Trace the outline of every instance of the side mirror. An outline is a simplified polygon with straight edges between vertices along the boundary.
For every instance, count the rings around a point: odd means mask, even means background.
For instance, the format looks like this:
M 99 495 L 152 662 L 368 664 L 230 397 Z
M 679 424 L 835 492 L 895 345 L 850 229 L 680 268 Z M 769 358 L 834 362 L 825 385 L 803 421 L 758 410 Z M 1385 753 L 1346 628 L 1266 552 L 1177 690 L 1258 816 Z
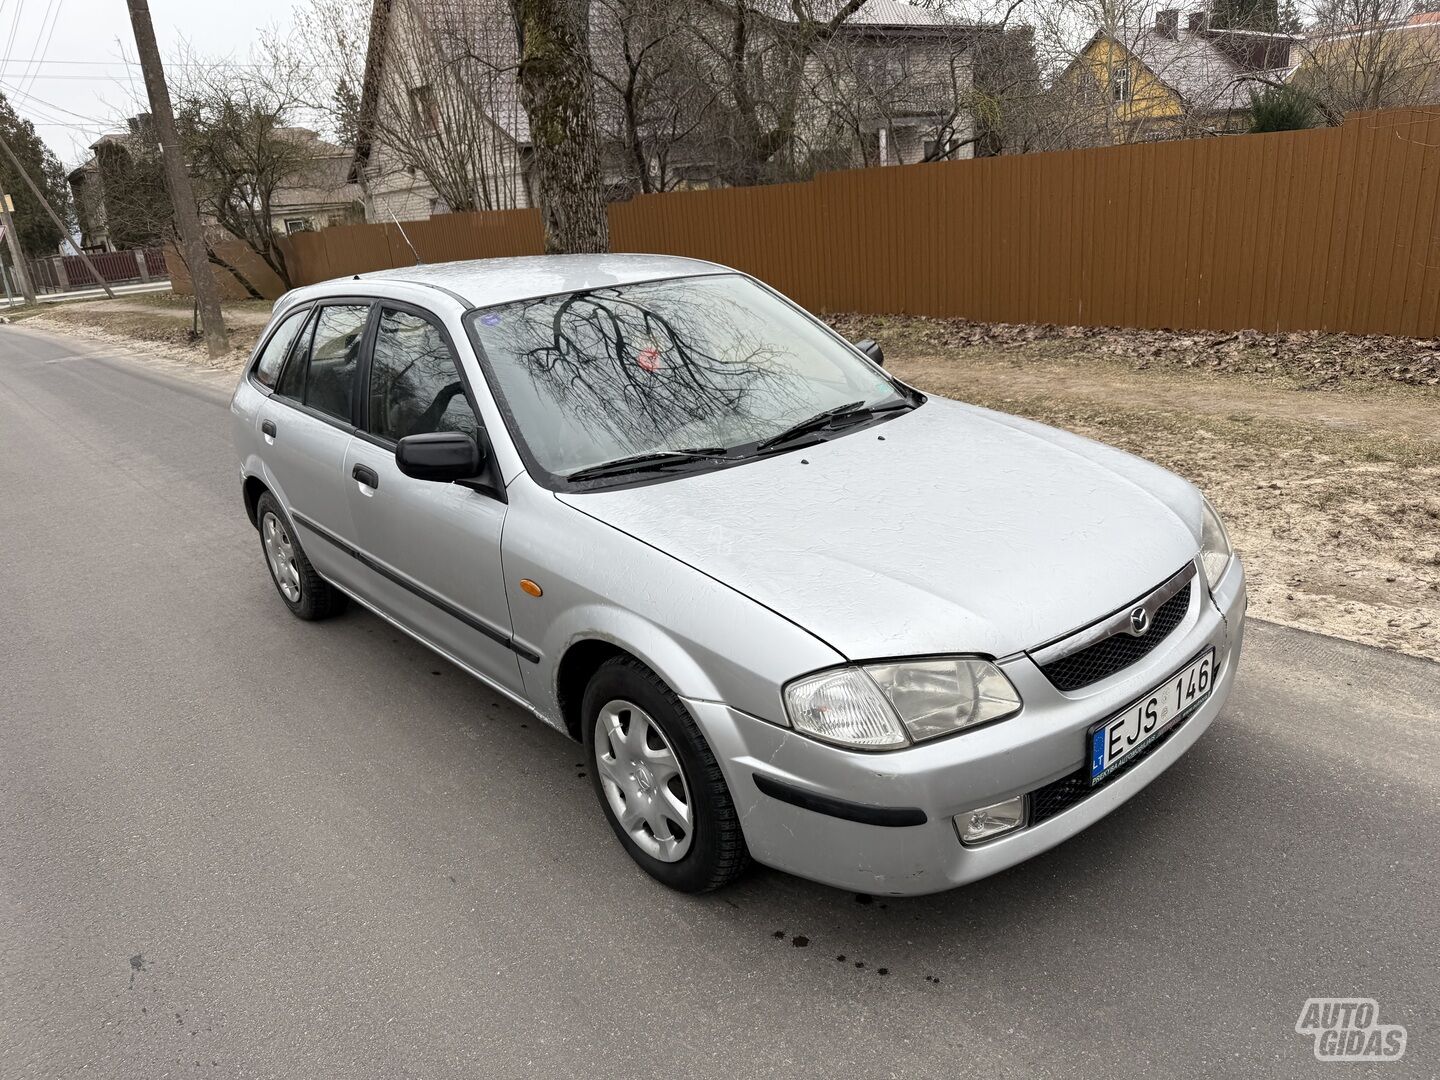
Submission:
M 881 347 L 874 339 L 864 339 L 855 343 L 856 348 L 866 355 L 874 364 L 884 367 L 884 355 Z
M 395 453 L 398 468 L 404 474 L 416 479 L 446 483 L 473 478 L 479 473 L 483 464 L 483 455 L 475 440 L 469 435 L 459 432 L 434 432 L 406 436 L 398 442 Z

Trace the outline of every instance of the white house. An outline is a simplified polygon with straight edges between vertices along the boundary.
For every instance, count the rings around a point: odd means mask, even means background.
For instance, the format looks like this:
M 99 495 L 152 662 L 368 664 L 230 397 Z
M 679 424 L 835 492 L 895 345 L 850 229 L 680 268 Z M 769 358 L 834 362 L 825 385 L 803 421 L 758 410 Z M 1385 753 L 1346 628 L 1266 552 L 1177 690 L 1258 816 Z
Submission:
M 505 0 L 374 0 L 352 173 L 365 191 L 366 218 L 371 221 L 414 220 L 449 211 L 452 201 L 491 210 L 531 206 L 529 125 L 518 94 L 516 39 Z M 974 41 L 993 27 L 957 23 L 903 0 L 869 0 L 810 53 L 798 75 L 804 84 L 794 116 L 794 143 L 809 156 L 795 168 L 806 170 L 896 164 L 972 156 L 975 128 L 972 104 Z M 728 101 L 720 87 L 725 73 L 711 67 L 724 61 L 713 47 L 732 0 L 697 0 L 686 9 L 691 37 L 675 47 L 685 48 L 690 86 L 674 91 L 697 101 L 696 111 L 707 110 L 672 143 L 667 186 L 723 184 Z M 788 2 L 752 0 L 747 13 L 755 29 L 752 61 L 764 77 L 767 23 L 778 29 L 794 18 Z M 592 47 L 599 65 L 624 65 L 616 35 L 607 28 L 605 3 L 592 5 Z M 624 153 L 606 145 L 605 180 L 620 194 L 631 184 L 633 168 Z M 608 142 L 618 141 L 618 108 L 605 105 L 599 118 Z M 819 20 L 836 0 L 815 0 Z

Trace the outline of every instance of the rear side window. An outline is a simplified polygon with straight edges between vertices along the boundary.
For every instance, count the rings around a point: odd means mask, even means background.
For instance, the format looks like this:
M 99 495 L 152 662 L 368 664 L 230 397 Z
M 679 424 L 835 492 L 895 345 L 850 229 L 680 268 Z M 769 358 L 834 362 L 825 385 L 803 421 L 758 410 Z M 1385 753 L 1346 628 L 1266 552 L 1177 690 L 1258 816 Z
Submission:
M 285 358 L 308 313 L 302 310 L 293 313 L 281 322 L 266 344 L 260 355 L 253 374 L 256 381 L 267 387 L 274 388 Z
M 289 360 L 285 364 L 275 391 L 279 395 L 298 401 L 303 400 L 309 353 L 309 343 L 312 337 L 316 318 L 313 311 L 308 319 L 304 323 L 293 346 L 289 351 Z
M 321 308 L 315 321 L 309 349 L 308 368 L 304 376 L 303 400 L 306 405 L 336 419 L 349 422 L 352 410 L 351 405 L 362 340 L 370 309 L 368 305 L 335 305 Z M 284 378 L 289 382 L 290 372 L 288 367 Z
M 465 395 L 456 360 L 439 328 L 427 319 L 405 311 L 382 309 L 371 362 L 368 401 L 368 426 L 372 435 L 395 441 L 409 435 L 440 431 L 460 431 L 478 440 L 479 424 Z

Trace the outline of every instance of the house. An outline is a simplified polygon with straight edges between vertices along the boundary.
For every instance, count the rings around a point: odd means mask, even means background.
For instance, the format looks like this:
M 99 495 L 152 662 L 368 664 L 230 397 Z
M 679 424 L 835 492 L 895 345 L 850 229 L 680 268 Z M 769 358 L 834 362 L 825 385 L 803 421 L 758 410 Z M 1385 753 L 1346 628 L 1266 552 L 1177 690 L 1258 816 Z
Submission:
M 127 132 L 105 134 L 90 145 L 91 155 L 67 175 L 81 235 L 81 246 L 89 253 L 156 245 L 167 239 L 170 227 L 170 206 L 149 114 L 129 118 Z M 286 234 L 363 220 L 359 190 L 348 178 L 352 151 L 322 140 L 313 130 L 297 127 L 280 129 L 284 135 L 306 146 L 306 165 L 277 189 L 271 208 L 271 226 L 276 233 Z M 211 220 L 204 223 L 213 231 L 219 227 Z
M 534 203 L 528 168 L 530 141 L 528 120 L 519 97 L 515 35 L 502 0 L 478 0 L 458 4 L 443 0 L 373 0 L 354 151 L 348 176 L 361 190 L 366 221 L 418 220 L 449 211 L 452 204 L 487 209 L 526 208 Z
M 305 146 L 305 165 L 276 189 L 271 205 L 271 225 L 275 232 L 287 235 L 339 225 L 364 222 L 360 188 L 349 179 L 353 150 L 324 140 L 313 130 L 297 127 L 279 129 L 287 137 L 295 140 Z
M 90 145 L 90 156 L 66 176 L 79 225 L 81 248 L 92 253 L 148 246 L 159 242 L 168 216 L 168 200 L 157 154 L 151 149 L 154 140 L 148 113 L 128 119 L 125 133 L 106 133 Z
M 813 132 L 838 126 L 859 138 L 830 140 L 841 148 L 837 164 L 842 167 L 895 165 L 974 157 L 977 128 L 972 104 L 975 88 L 975 45 L 979 38 L 998 29 L 984 23 L 957 23 L 936 10 L 897 0 L 871 0 L 845 21 L 804 72 L 815 104 L 801 113 L 802 128 Z
M 81 249 L 88 253 L 98 253 L 113 250 L 109 235 L 98 162 L 93 155 L 66 175 L 79 228 L 79 241 Z
M 424 218 L 453 208 L 510 209 L 534 205 L 529 126 L 516 83 L 516 40 L 507 5 L 496 0 L 374 0 L 351 176 L 364 191 L 366 218 L 372 222 Z M 792 175 L 806 175 L 819 169 L 898 164 L 972 156 L 977 139 L 972 107 L 974 42 L 992 26 L 956 23 L 934 11 L 898 0 L 871 0 L 838 27 L 795 71 L 773 47 L 796 17 L 789 2 L 749 0 L 749 60 L 762 97 L 779 89 L 763 82 L 769 70 L 784 70 L 802 87 L 793 125 L 796 160 L 783 162 Z M 724 158 L 736 145 L 735 103 L 720 88 L 726 76 L 713 43 L 725 39 L 726 3 L 703 0 L 673 10 L 684 13 L 663 42 L 671 58 L 664 84 L 650 87 L 652 111 L 636 121 L 632 102 L 622 98 L 628 68 L 614 4 L 592 4 L 592 49 L 597 77 L 597 119 L 602 131 L 602 173 L 613 198 L 637 191 L 637 171 L 654 169 L 660 181 L 646 190 L 718 185 L 736 181 Z M 818 19 L 839 0 L 814 0 Z M 645 135 L 626 145 L 627 109 L 631 128 Z
M 1306 35 L 1295 54 L 1289 82 L 1308 93 L 1333 118 L 1351 110 L 1440 104 L 1440 12 L 1423 12 L 1363 25 L 1325 26 Z
M 1193 10 L 1182 20 L 1179 8 L 1157 10 L 1152 25 L 1098 30 L 1062 74 L 1056 86 L 1073 95 L 1078 125 L 1094 142 L 1128 142 L 1240 131 L 1247 128 L 1250 91 L 1262 83 L 1279 81 L 1291 67 L 1298 38 L 1284 33 L 1214 27 L 1208 9 Z

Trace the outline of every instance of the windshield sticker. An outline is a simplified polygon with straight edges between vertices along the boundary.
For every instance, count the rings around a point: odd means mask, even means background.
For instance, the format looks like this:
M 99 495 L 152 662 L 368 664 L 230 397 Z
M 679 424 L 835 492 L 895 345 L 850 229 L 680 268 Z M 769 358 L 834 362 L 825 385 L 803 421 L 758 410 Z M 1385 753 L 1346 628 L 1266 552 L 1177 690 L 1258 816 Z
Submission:
M 658 371 L 661 366 L 658 347 L 650 346 L 639 351 L 637 358 L 637 364 L 645 371 L 651 373 Z
M 497 313 L 490 313 L 484 314 L 480 317 L 480 321 L 483 325 L 490 326 L 498 326 L 501 322 L 501 316 Z

